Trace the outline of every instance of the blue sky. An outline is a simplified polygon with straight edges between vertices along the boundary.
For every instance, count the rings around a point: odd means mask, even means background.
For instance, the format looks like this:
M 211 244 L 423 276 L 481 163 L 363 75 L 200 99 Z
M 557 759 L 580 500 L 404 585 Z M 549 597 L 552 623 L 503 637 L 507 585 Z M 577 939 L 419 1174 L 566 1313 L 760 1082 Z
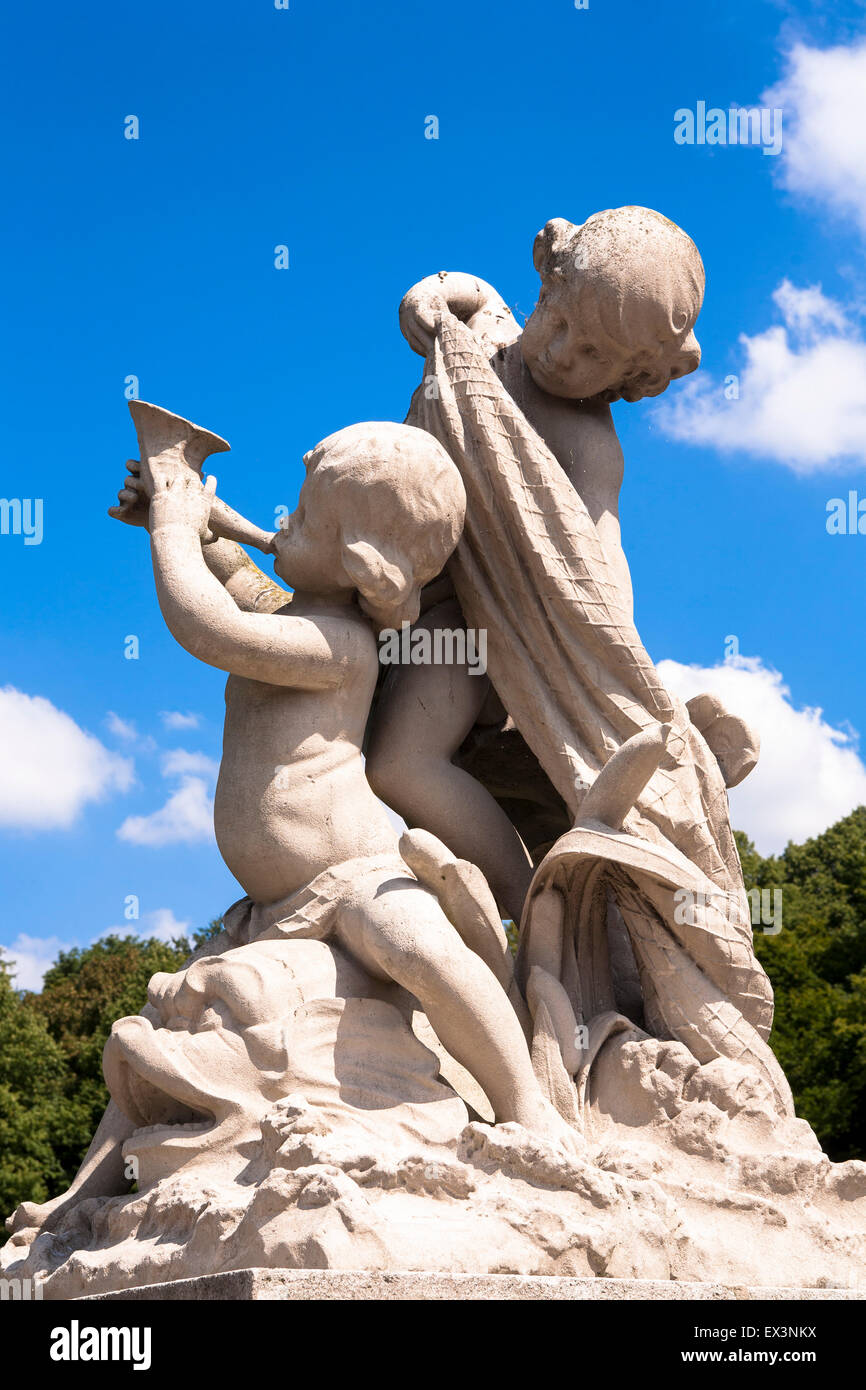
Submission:
M 716 686 L 763 726 L 766 760 L 734 800 L 734 821 L 770 849 L 819 830 L 866 798 L 857 732 L 866 729 L 862 592 L 866 535 L 828 535 L 827 500 L 866 486 L 863 238 L 866 233 L 866 15 L 863 4 L 791 5 L 738 1 L 688 12 L 631 0 L 550 1 L 367 5 L 344 0 L 226 3 L 67 6 L 54 0 L 8 17 L 3 105 L 4 266 L 2 497 L 43 500 L 42 544 L 0 534 L 0 871 L 4 908 L 0 938 L 20 959 L 19 984 L 31 983 L 59 944 L 84 944 L 123 921 L 126 898 L 139 897 L 139 930 L 201 925 L 239 895 L 207 832 L 207 804 L 220 744 L 223 676 L 188 657 L 165 631 L 154 596 L 144 536 L 105 516 L 136 446 L 123 389 L 133 374 L 143 396 L 209 426 L 234 445 L 217 470 L 223 496 L 262 526 L 297 496 L 304 450 L 354 420 L 402 418 L 421 368 L 396 326 L 399 298 L 417 279 L 442 268 L 471 271 L 492 282 L 521 315 L 531 311 L 538 287 L 530 256 L 535 231 L 554 215 L 577 221 L 602 208 L 635 202 L 662 210 L 694 236 L 707 266 L 708 292 L 697 330 L 705 356 L 699 375 L 656 402 L 614 407 L 627 464 L 621 515 L 643 641 L 679 691 Z M 783 152 L 775 158 L 754 147 L 676 144 L 674 113 L 703 101 L 710 107 L 766 105 L 784 110 Z M 124 638 L 138 636 L 140 659 L 124 659 Z M 275 269 L 274 248 L 289 246 L 289 270 Z M 726 402 L 722 385 L 736 374 L 740 398 Z M 123 138 L 128 115 L 139 117 L 139 139 Z M 438 116 L 439 139 L 425 139 L 427 116 Z

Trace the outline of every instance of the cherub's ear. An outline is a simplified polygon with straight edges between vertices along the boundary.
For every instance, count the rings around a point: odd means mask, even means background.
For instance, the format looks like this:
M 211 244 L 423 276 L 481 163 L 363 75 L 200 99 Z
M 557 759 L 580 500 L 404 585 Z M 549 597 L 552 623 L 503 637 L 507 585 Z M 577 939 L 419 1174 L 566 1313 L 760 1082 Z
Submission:
M 412 568 L 406 560 L 395 553 L 387 556 L 365 541 L 344 542 L 343 553 L 344 568 L 361 595 L 363 609 L 376 619 L 388 621 L 389 616 L 402 611 L 406 606 L 416 586 Z
M 545 274 L 553 256 L 563 250 L 577 229 L 575 225 L 562 218 L 556 218 L 547 222 L 544 227 L 536 236 L 533 249 L 533 262 L 536 270 L 541 274 Z

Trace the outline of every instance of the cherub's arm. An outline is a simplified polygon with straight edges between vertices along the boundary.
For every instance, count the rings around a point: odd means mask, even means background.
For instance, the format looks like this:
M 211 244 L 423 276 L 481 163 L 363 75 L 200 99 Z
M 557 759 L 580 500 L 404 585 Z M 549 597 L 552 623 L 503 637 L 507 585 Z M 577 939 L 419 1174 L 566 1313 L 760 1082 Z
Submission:
M 203 558 L 209 570 L 221 583 L 241 610 L 247 612 L 272 613 L 291 602 L 291 594 L 272 581 L 254 562 L 238 543 L 222 538 L 202 547 Z
M 521 330 L 505 302 L 493 287 L 479 278 L 460 272 L 440 272 L 419 282 L 406 294 L 400 306 L 400 327 L 411 347 L 422 356 L 426 356 L 432 344 L 437 312 L 443 306 L 469 326 L 477 336 L 483 340 L 491 356 L 497 349 L 513 342 L 520 336 Z
M 227 538 L 222 526 L 226 526 L 238 534 L 242 528 L 245 540 L 261 549 L 267 548 L 270 533 L 262 532 L 214 496 L 208 528 L 217 539 L 202 542 L 204 559 L 210 571 L 221 582 L 242 611 L 268 613 L 276 611 L 291 601 L 291 595 L 270 579 L 250 558 L 239 543 Z M 118 505 L 109 509 L 109 515 L 128 524 L 148 529 L 149 501 L 140 477 L 140 461 L 127 460 L 128 474 L 118 495 Z
M 165 621 L 176 640 L 195 657 L 215 667 L 265 683 L 319 690 L 340 684 L 345 673 L 344 625 L 262 613 L 243 613 L 205 563 L 200 542 L 206 531 L 213 492 L 191 474 L 154 493 L 150 513 L 151 550 L 158 598 Z

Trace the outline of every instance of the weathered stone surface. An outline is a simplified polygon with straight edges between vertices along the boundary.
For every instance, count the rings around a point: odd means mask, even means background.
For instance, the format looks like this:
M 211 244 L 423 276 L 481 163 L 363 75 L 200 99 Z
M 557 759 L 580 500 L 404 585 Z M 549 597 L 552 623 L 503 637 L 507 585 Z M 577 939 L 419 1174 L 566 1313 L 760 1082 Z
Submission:
M 718 1284 L 654 1280 L 586 1279 L 550 1276 L 469 1275 L 416 1272 L 403 1274 L 262 1269 L 250 1269 L 87 1297 L 80 1301 L 258 1301 L 466 1301 L 520 1300 L 525 1301 L 751 1301 L 845 1301 L 866 1299 L 866 1293 L 853 1290 L 730 1286 Z
M 70 1193 L 42 1206 L 22 1204 L 0 1262 L 10 1277 L 42 1279 L 46 1298 L 75 1298 L 212 1276 L 236 1297 L 275 1297 L 304 1288 L 400 1289 L 399 1297 L 575 1297 L 682 1296 L 683 1288 L 724 1289 L 715 1298 L 852 1289 L 866 1266 L 866 1163 L 831 1164 L 802 1120 L 771 1047 L 772 988 L 758 960 L 725 793 L 755 766 L 759 735 L 709 696 L 683 704 L 666 691 L 634 625 L 631 583 L 617 518 L 623 462 L 608 403 L 657 394 L 696 365 L 704 272 L 695 244 L 669 220 L 645 208 L 619 208 L 576 224 L 551 220 L 535 240 L 540 301 L 522 333 L 496 290 L 470 275 L 441 273 L 417 284 L 401 305 L 401 327 L 426 364 L 407 424 L 369 423 L 338 431 L 309 452 L 297 510 L 269 533 L 230 510 L 200 474 L 205 458 L 228 447 L 219 437 L 144 401 L 131 403 L 141 449 L 112 514 L 149 530 L 156 591 L 169 630 L 194 657 L 228 672 L 224 750 L 214 812 L 218 846 L 246 895 L 225 912 L 225 932 L 175 974 L 154 976 L 143 1014 L 116 1022 L 103 1059 L 112 1100 Z M 382 681 L 377 640 L 384 632 L 418 641 L 423 660 L 399 660 Z M 443 623 L 464 638 L 464 660 L 430 656 Z M 292 597 L 253 566 L 238 541 L 267 553 Z M 468 632 L 483 640 L 487 673 L 466 659 Z M 400 838 L 376 791 L 413 827 Z M 503 918 L 520 924 L 518 959 L 510 955 Z
M 438 1059 L 411 1031 L 410 1002 L 371 1000 L 363 971 L 328 942 L 298 940 L 254 943 L 192 966 L 201 1017 L 241 974 L 258 1022 L 244 1028 L 223 1008 L 223 1024 L 237 1045 L 231 1072 L 225 1070 L 226 1039 L 214 1028 L 162 1027 L 145 1033 L 153 1052 L 136 1039 L 115 1087 L 124 1104 L 169 1105 L 175 1091 L 217 1116 L 217 1123 L 187 1130 L 171 1124 L 137 1130 L 124 1149 L 139 1156 L 141 1192 L 132 1195 L 81 1200 L 56 1222 L 56 1232 L 17 1232 L 2 1252 L 9 1276 L 41 1278 L 46 1297 L 71 1298 L 252 1266 L 394 1273 L 515 1274 L 753 1285 L 852 1287 L 866 1266 L 866 1163 L 830 1164 L 803 1122 L 778 1117 L 768 1088 L 746 1068 L 719 1061 L 700 1067 L 685 1047 L 622 1031 L 608 1037 L 579 1091 L 585 1148 L 577 1153 L 515 1124 L 470 1121 L 466 1103 L 437 1076 Z M 284 1038 L 287 1070 L 256 1080 L 254 1061 Z M 163 988 L 162 1008 L 179 1007 L 184 996 Z M 236 1098 L 225 1088 L 228 1077 L 240 1086 Z

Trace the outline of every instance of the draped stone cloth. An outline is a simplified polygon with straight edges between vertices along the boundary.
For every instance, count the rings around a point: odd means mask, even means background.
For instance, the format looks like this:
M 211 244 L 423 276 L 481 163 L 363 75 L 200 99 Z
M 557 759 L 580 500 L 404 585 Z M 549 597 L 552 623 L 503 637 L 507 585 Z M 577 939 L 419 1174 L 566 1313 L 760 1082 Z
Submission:
M 551 452 L 512 398 L 471 330 L 444 311 L 407 421 L 436 436 L 459 468 L 467 491 L 466 528 L 448 568 L 468 627 L 487 630 L 488 672 L 500 700 L 577 822 L 583 796 L 612 753 L 632 735 L 658 722 L 671 724 L 666 753 L 625 823 L 625 836 L 596 835 L 595 856 L 578 853 L 581 869 L 555 848 L 539 871 L 534 888 L 557 881 L 569 898 L 570 933 L 560 968 L 579 1022 L 588 997 L 609 1010 L 613 994 L 597 978 L 608 967 L 586 943 L 600 940 L 611 893 L 624 922 L 640 977 L 646 1024 L 656 1036 L 680 1039 L 703 1061 L 725 1055 L 755 1064 L 771 1084 L 781 1108 L 790 1110 L 790 1091 L 765 1042 L 772 1024 L 772 989 L 754 954 L 749 911 L 730 823 L 726 789 L 716 760 L 682 704 L 666 691 L 633 623 L 629 596 L 623 593 L 586 507 Z M 660 852 L 669 869 L 660 875 L 623 855 L 622 844 L 638 840 Z M 677 922 L 678 886 L 691 896 L 686 923 Z M 534 892 L 530 893 L 522 929 L 524 940 L 530 934 Z

